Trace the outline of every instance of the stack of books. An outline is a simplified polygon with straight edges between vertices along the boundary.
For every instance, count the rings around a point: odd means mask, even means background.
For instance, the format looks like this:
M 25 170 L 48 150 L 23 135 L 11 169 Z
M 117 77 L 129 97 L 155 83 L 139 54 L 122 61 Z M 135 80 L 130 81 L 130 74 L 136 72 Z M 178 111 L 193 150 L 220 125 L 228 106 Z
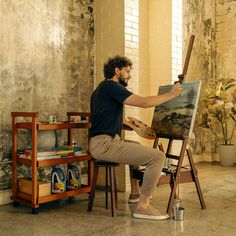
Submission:
M 70 146 L 62 146 L 58 147 L 54 147 L 52 150 L 56 152 L 57 155 L 61 155 L 63 157 L 72 156 L 74 155 L 74 151 L 72 147 Z
M 88 154 L 85 149 L 84 149 L 81 147 L 73 147 L 75 157 L 76 156 L 80 156 L 87 155 Z
M 81 147 L 69 146 L 61 146 L 57 148 L 53 148 L 53 150 L 55 150 L 58 155 L 59 153 L 62 157 L 65 156 L 80 156 L 87 155 L 87 154 L 86 150 Z
M 37 160 L 40 161 L 42 160 L 57 159 L 62 157 L 79 156 L 87 155 L 87 154 L 86 150 L 80 147 L 65 146 L 62 146 L 58 147 L 54 147 L 49 149 L 43 150 L 38 150 L 37 153 Z M 18 150 L 17 153 L 18 157 L 28 159 L 32 159 L 32 150 L 30 149 L 27 149 L 23 150 Z
M 59 154 L 57 154 L 57 152 L 53 150 L 38 150 L 37 153 L 37 159 L 38 161 L 43 160 L 54 159 L 61 158 L 61 155 Z M 29 157 L 27 158 L 30 159 L 31 159 L 32 155 L 32 150 L 26 149 L 28 150 L 24 150 L 24 155 Z

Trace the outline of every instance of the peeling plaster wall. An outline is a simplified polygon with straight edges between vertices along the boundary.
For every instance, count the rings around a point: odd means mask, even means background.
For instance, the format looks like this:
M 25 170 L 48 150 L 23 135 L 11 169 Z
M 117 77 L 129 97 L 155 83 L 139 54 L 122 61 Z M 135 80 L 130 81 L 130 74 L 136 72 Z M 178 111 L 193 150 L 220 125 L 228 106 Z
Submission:
M 94 35 L 93 20 L 93 0 L 60 0 L 56 1 L 46 0 L 22 0 L 14 1 L 9 0 L 5 1 L 0 1 L 0 37 L 1 41 L 0 48 L 0 121 L 0 163 L 11 159 L 11 111 L 30 111 L 39 112 L 39 120 L 47 120 L 48 114 L 55 114 L 59 120 L 65 120 L 67 111 L 89 111 L 89 98 L 93 88 L 94 44 L 93 33 Z M 0 164 L 0 189 L 9 186 L 9 181 L 11 169 L 9 164 Z M 21 136 L 20 145 L 30 144 L 29 135 L 23 132 Z M 62 132 L 59 135 L 63 136 Z
M 219 0 L 215 2 L 217 2 L 216 23 L 216 47 L 217 53 L 222 60 L 223 67 L 230 71 L 230 74 L 232 74 L 232 76 L 236 77 L 236 1 L 234 0 L 222 1 Z M 218 68 L 218 75 L 220 72 L 220 68 Z
M 185 50 L 187 45 L 189 36 L 193 34 L 196 36 L 190 62 L 189 70 L 187 76 L 187 81 L 202 80 L 203 83 L 201 93 L 200 100 L 204 98 L 205 94 L 204 90 L 214 81 L 219 77 L 222 71 L 226 71 L 235 78 L 236 74 L 236 13 L 236 1 L 230 0 L 188 0 L 183 2 L 183 10 L 184 14 L 183 19 L 184 42 Z M 192 142 L 192 146 L 195 154 L 208 155 L 209 153 L 211 160 L 208 161 L 215 161 L 217 157 L 214 153 L 216 153 L 216 141 L 210 132 L 197 127 L 202 109 L 203 104 L 200 102 L 198 109 L 194 130 L 195 138 Z

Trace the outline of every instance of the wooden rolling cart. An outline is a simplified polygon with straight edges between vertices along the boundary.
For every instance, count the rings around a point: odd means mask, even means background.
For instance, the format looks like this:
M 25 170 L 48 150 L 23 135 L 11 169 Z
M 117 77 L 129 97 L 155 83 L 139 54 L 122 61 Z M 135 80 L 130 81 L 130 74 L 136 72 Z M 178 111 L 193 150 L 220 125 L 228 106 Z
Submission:
M 72 129 L 90 128 L 90 113 L 82 112 L 67 112 L 68 121 L 64 122 L 58 122 L 54 124 L 50 124 L 46 122 L 42 122 L 38 121 L 38 112 L 12 112 L 12 157 L 13 161 L 12 170 L 12 194 L 11 198 L 15 206 L 19 205 L 19 203 L 22 203 L 32 207 L 32 213 L 37 214 L 39 209 L 39 205 L 48 202 L 56 200 L 67 197 L 71 197 L 83 193 L 89 193 L 91 190 L 91 177 L 92 173 L 91 158 L 89 154 L 81 156 L 70 156 L 63 158 L 37 161 L 37 137 L 38 131 L 51 130 L 68 129 L 68 145 L 71 145 L 72 139 Z M 60 193 L 40 197 L 39 195 L 37 175 L 37 168 L 40 167 L 52 166 L 60 164 L 67 164 L 81 161 L 88 161 L 88 180 L 87 185 L 82 185 L 81 188 L 74 190 L 70 190 Z M 18 138 L 18 129 L 26 129 L 31 130 L 32 134 L 32 155 L 31 159 L 21 158 L 17 156 Z M 18 182 L 18 164 L 22 164 L 26 165 L 31 166 L 32 170 L 32 194 L 27 194 L 19 191 Z M 71 117 L 73 116 L 86 117 L 86 121 L 80 122 L 71 122 Z M 26 122 L 20 122 L 16 120 L 20 118 L 27 117 L 32 121 Z

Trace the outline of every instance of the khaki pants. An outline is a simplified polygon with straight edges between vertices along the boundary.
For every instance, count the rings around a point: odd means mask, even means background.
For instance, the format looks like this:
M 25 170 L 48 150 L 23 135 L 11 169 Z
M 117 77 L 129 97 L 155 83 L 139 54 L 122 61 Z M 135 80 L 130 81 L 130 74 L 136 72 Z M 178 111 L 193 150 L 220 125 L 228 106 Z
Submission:
M 145 165 L 146 167 L 145 171 L 142 185 L 141 190 L 141 194 L 144 194 L 146 196 L 151 196 L 156 186 L 161 174 L 162 169 L 164 165 L 165 158 L 165 154 L 159 150 L 146 147 L 134 142 L 124 142 L 117 134 L 114 138 L 108 135 L 98 135 L 91 138 L 89 144 L 89 151 L 93 158 L 100 160 L 108 161 L 135 166 Z

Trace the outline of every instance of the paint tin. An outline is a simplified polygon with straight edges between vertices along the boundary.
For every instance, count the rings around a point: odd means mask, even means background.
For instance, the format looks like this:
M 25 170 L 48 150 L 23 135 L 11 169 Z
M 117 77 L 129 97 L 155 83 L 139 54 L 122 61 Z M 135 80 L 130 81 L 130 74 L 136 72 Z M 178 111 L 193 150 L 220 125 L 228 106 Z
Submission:
M 56 115 L 49 115 L 48 120 L 49 124 L 53 124 L 56 123 L 57 119 L 56 120 Z
M 74 147 L 78 146 L 77 145 L 77 141 L 73 139 L 72 140 L 71 145 Z
M 180 205 L 182 205 L 181 202 L 181 200 L 179 199 L 175 199 L 173 205 L 172 211 L 173 215 L 173 219 L 177 221 L 181 221 L 184 220 L 184 208 Z
M 178 207 L 180 208 L 174 208 L 173 211 L 173 219 L 177 221 L 183 221 L 184 219 L 184 208 L 182 207 Z

